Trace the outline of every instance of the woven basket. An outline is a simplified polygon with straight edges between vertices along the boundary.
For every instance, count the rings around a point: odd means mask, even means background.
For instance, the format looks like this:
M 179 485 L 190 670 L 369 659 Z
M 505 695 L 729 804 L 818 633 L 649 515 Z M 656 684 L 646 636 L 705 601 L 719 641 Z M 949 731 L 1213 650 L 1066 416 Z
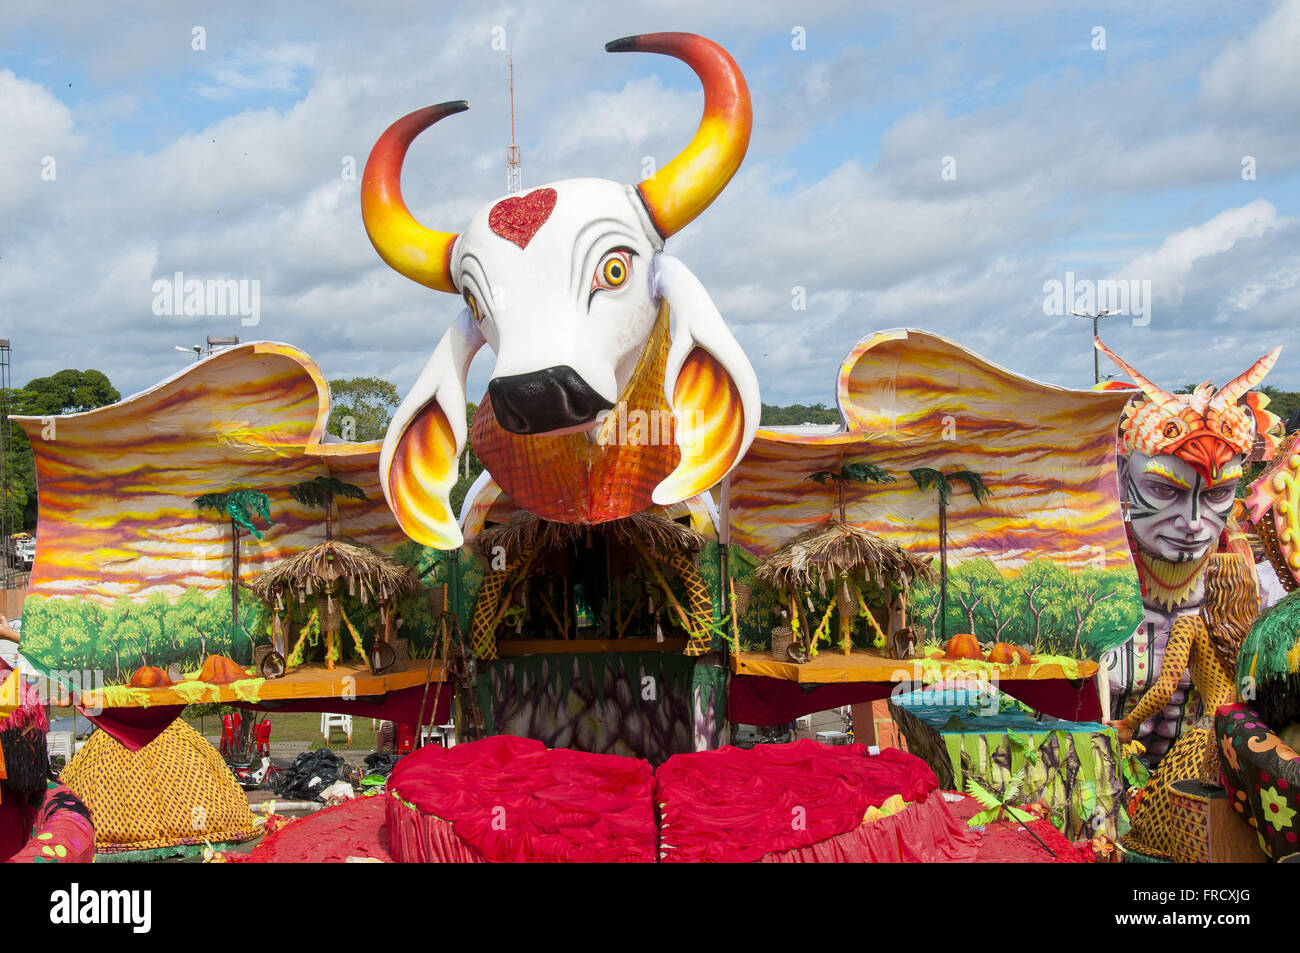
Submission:
M 858 601 L 848 582 L 844 581 L 837 586 L 836 595 L 839 610 L 843 618 L 852 619 L 856 617 L 858 609 Z
M 253 648 L 253 667 L 260 672 L 263 660 L 273 650 L 273 646 L 269 645 L 255 645 Z
M 745 583 L 734 583 L 734 612 L 737 619 L 744 616 L 748 611 L 752 596 L 752 586 Z
M 790 661 L 789 650 L 794 640 L 793 630 L 786 626 L 773 628 L 771 635 L 771 655 L 774 660 L 781 661 Z

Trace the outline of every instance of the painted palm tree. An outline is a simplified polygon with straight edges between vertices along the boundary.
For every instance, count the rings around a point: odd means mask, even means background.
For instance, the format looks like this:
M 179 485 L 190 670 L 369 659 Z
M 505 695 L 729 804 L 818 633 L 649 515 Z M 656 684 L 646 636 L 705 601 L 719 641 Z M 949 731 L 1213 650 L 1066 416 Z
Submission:
M 325 515 L 326 541 L 333 540 L 332 521 L 336 498 L 341 497 L 368 503 L 368 498 L 359 486 L 341 481 L 331 476 L 319 476 L 313 479 L 289 486 L 288 491 L 293 499 L 306 507 L 324 509 Z
M 895 478 L 882 468 L 866 463 L 853 463 L 844 465 L 839 471 L 823 470 L 812 474 L 807 478 L 824 485 L 829 482 L 834 482 L 837 489 L 839 522 L 846 523 L 845 485 L 849 483 L 860 484 L 870 483 L 879 484 L 896 482 Z
M 233 650 L 236 635 L 240 628 L 239 611 L 241 536 L 245 530 L 257 539 L 262 539 L 264 535 L 254 523 L 259 517 L 268 527 L 274 525 L 269 515 L 269 497 L 265 493 L 250 489 L 234 489 L 203 494 L 193 500 L 200 512 L 211 512 L 230 521 L 232 536 L 231 620 L 230 643 Z
M 978 474 L 969 470 L 950 471 L 945 473 L 933 468 L 924 467 L 908 470 L 920 491 L 934 488 L 938 491 L 940 560 L 940 589 L 939 610 L 941 639 L 946 643 L 947 573 L 947 510 L 952 498 L 953 484 L 959 482 L 965 483 L 977 502 L 982 502 L 992 494 Z

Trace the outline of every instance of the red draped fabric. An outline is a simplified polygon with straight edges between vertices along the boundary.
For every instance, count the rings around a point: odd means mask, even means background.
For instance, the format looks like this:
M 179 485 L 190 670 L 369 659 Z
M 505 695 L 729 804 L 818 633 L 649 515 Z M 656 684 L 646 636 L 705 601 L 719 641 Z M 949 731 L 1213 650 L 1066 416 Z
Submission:
M 387 828 L 389 841 L 394 857 L 406 863 L 487 863 L 487 859 L 456 833 L 451 825 L 437 817 L 415 809 L 393 796 L 387 796 Z
M 753 862 L 772 852 L 799 850 L 857 829 L 869 807 L 878 807 L 896 793 L 908 802 L 922 801 L 939 786 L 933 772 L 921 759 L 893 748 L 871 757 L 864 745 L 828 746 L 809 739 L 790 744 L 757 746 L 750 751 L 728 746 L 715 751 L 675 755 L 657 769 L 655 799 L 661 807 L 661 859 L 667 862 Z
M 434 815 L 450 824 L 459 840 L 494 862 L 654 862 L 657 839 L 653 799 L 653 772 L 647 761 L 561 749 L 549 750 L 539 741 L 508 736 L 497 736 L 447 749 L 431 745 L 400 760 L 389 779 L 388 791 L 426 815 Z M 393 844 L 394 860 L 418 859 L 407 853 L 409 828 Z
M 863 703 L 889 697 L 898 688 L 897 684 L 880 682 L 836 683 L 814 686 L 764 676 L 738 675 L 730 678 L 727 718 L 737 724 L 768 726 L 786 724 L 801 716 L 853 704 Z M 1051 716 L 1072 721 L 1093 721 L 1102 717 L 1095 679 L 1073 681 L 1062 679 L 1038 680 L 1018 679 L 1001 679 L 996 688 Z
M 802 848 L 767 853 L 759 861 L 763 863 L 964 863 L 974 861 L 979 853 L 980 836 L 949 811 L 942 792 L 934 789 L 921 801 L 908 806 L 903 812 L 868 823 L 860 824 L 853 830 Z
M 345 863 L 349 857 L 373 858 L 390 863 L 387 831 L 384 822 L 385 797 L 377 795 L 350 800 L 299 819 L 292 820 L 285 826 L 267 835 L 246 855 L 230 852 L 225 855 L 232 862 L 266 863 Z
M 349 700 L 338 698 L 317 698 L 261 704 L 236 702 L 236 707 L 267 712 L 326 712 L 412 724 L 416 723 L 422 700 L 424 704 L 424 723 L 445 724 L 449 718 L 454 692 L 448 685 L 439 694 L 435 683 L 429 687 L 427 701 L 423 685 L 392 691 L 377 697 L 365 697 Z M 152 741 L 184 711 L 184 706 L 155 706 L 148 708 L 121 708 L 107 709 L 89 718 L 130 751 L 137 751 Z M 437 694 L 437 713 L 432 712 Z

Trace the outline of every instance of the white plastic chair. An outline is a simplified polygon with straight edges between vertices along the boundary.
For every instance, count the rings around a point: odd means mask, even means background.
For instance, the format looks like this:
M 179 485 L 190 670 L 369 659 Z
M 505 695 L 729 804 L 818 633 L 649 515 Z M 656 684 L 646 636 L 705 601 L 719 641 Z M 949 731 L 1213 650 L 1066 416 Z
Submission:
M 346 715 L 327 713 L 321 713 L 321 730 L 327 747 L 331 740 L 331 731 L 336 728 L 343 731 L 346 735 L 348 745 L 351 745 L 353 732 L 351 715 Z
M 455 745 L 454 719 L 449 719 L 448 723 L 442 725 L 422 726 L 421 731 L 421 745 L 431 742 L 436 742 L 445 748 L 449 748 Z
M 52 731 L 47 733 L 47 751 L 50 757 L 62 756 L 66 761 L 70 761 L 75 754 L 73 731 Z

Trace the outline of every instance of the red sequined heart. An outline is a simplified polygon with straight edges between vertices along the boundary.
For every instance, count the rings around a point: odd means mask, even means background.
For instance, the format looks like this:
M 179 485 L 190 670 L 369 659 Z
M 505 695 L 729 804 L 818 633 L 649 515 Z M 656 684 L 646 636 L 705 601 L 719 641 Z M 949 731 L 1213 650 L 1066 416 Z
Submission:
M 489 226 L 494 233 L 512 242 L 522 249 L 526 248 L 534 235 L 547 220 L 555 207 L 558 193 L 552 188 L 542 188 L 522 196 L 507 198 L 497 203 L 492 209 L 489 216 Z

